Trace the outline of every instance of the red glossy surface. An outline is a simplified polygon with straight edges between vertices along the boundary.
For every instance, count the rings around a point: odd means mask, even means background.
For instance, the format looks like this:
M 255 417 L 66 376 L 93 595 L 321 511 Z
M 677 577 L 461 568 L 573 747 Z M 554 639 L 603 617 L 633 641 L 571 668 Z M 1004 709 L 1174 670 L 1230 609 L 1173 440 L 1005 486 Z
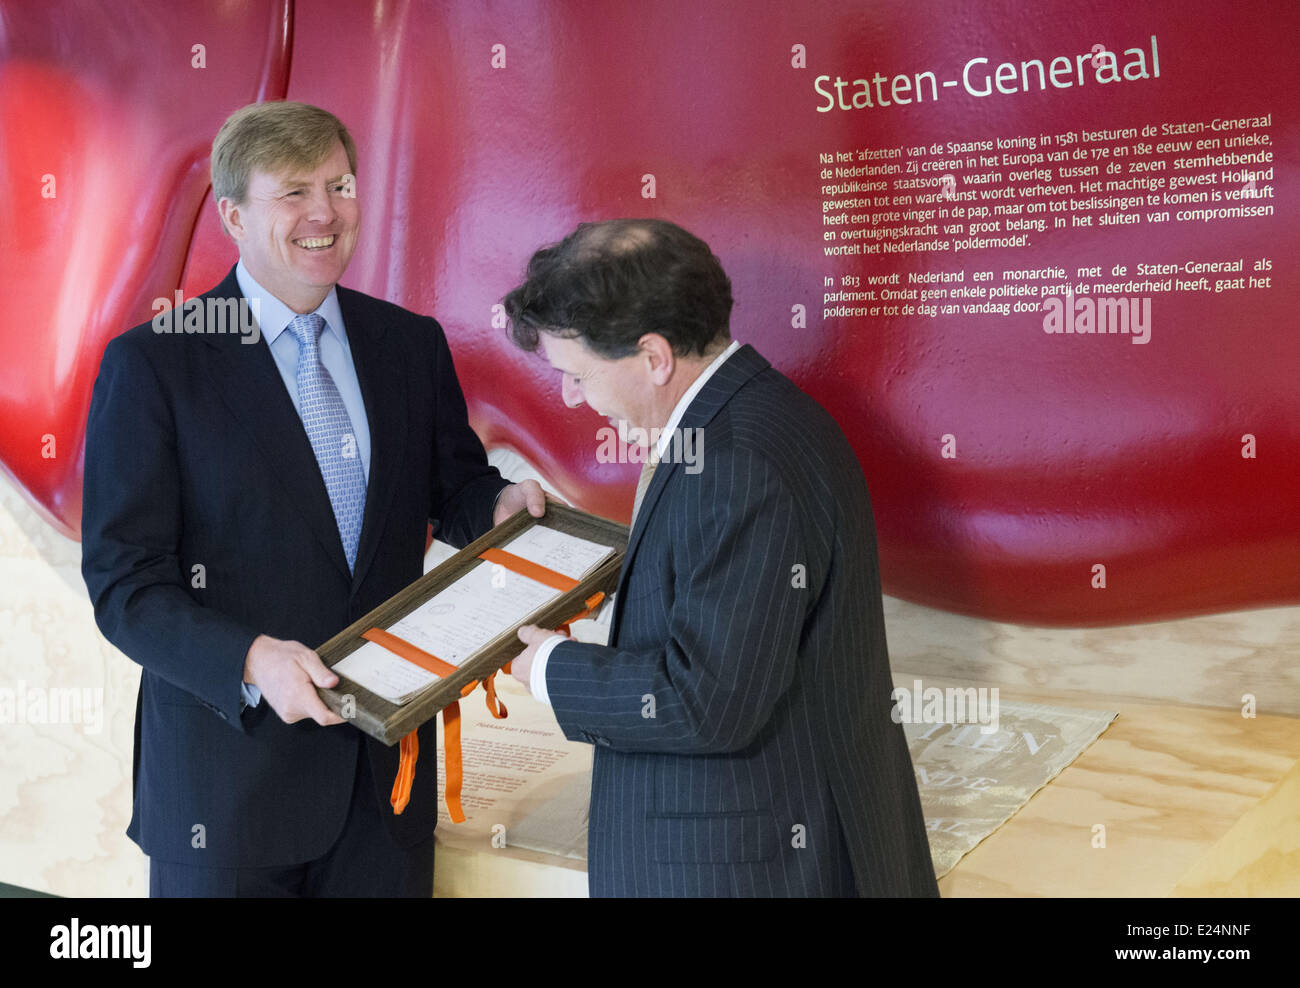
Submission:
M 208 289 L 234 261 L 206 189 L 207 145 L 227 112 L 261 95 L 313 101 L 339 114 L 358 140 L 364 230 L 345 284 L 437 316 L 448 330 L 475 425 L 487 444 L 517 448 L 585 509 L 626 518 L 637 467 L 596 462 L 598 416 L 564 408 L 545 364 L 512 349 L 490 309 L 515 282 L 530 252 L 583 220 L 635 214 L 668 217 L 707 238 L 732 276 L 737 302 L 732 328 L 833 411 L 859 453 L 873 494 L 886 592 L 926 604 L 1004 620 L 1073 625 L 1120 623 L 1300 600 L 1299 340 L 1295 331 L 1297 75 L 1292 49 L 1300 22 L 1296 4 L 1150 3 L 1027 5 L 967 2 L 890 4 L 709 2 L 295 3 L 168 4 L 168 16 L 93 15 L 73 6 L 0 1 L 0 299 L 0 459 L 18 484 L 65 532 L 78 528 L 81 432 L 98 359 L 110 336 L 149 316 L 153 297 Z M 1058 232 L 1032 252 L 833 259 L 822 256 L 817 152 L 1272 112 L 1277 215 L 1267 220 Z M 1045 336 L 1034 316 L 820 320 L 822 277 L 851 273 L 1127 263 L 1267 255 L 1273 259 L 1271 292 L 1155 298 L 1152 342 Z M 956 78 L 969 57 L 1012 60 L 1143 44 L 1158 33 L 1162 78 L 1125 86 L 977 98 L 952 92 L 931 104 L 818 114 L 813 77 L 933 70 Z M 191 44 L 206 44 L 207 69 L 191 69 Z M 1108 589 L 1090 587 L 1092 564 L 1106 564 Z M 57 175 L 57 199 L 39 196 L 42 174 Z M 808 306 L 808 328 L 791 328 L 791 305 Z M 1258 458 L 1240 457 L 1242 434 L 1257 436 Z M 938 455 L 945 433 L 957 436 L 958 459 Z M 807 69 L 790 66 L 794 43 L 807 46 Z M 41 457 L 43 434 L 57 436 L 58 457 Z M 643 174 L 654 173 L 658 198 L 641 197 Z M 493 45 L 506 45 L 506 68 L 491 67 Z

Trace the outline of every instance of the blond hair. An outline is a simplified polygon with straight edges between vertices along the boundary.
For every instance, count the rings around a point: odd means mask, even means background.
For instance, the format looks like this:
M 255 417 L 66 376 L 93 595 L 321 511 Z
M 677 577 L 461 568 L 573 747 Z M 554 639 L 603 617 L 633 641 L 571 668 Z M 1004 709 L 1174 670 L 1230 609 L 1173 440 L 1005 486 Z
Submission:
M 351 172 L 355 175 L 357 166 L 355 142 L 340 120 L 324 109 L 300 102 L 276 101 L 252 104 L 236 111 L 224 122 L 213 141 L 211 156 L 211 174 L 214 200 L 229 198 L 238 205 L 244 203 L 250 174 L 255 170 L 278 172 L 290 168 L 314 168 L 328 156 L 336 140 L 341 142 L 347 154 Z

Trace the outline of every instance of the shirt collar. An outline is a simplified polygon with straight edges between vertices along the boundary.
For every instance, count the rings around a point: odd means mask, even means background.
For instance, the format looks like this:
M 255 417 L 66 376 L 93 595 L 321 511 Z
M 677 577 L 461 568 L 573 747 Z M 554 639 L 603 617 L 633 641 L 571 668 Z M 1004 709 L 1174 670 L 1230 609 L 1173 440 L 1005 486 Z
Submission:
M 258 299 L 258 319 L 262 335 L 266 338 L 268 345 L 272 345 L 298 314 L 260 285 L 247 270 L 241 259 L 236 266 L 236 277 L 242 294 L 249 300 Z M 345 348 L 347 340 L 335 286 L 330 288 L 330 292 L 314 312 L 324 318 L 327 331 L 333 331 Z
M 671 443 L 673 434 L 686 410 L 708 380 L 734 352 L 740 348 L 740 341 L 732 340 L 727 348 L 714 358 L 689 387 L 676 404 L 665 426 L 660 434 L 656 447 L 656 460 L 660 460 Z

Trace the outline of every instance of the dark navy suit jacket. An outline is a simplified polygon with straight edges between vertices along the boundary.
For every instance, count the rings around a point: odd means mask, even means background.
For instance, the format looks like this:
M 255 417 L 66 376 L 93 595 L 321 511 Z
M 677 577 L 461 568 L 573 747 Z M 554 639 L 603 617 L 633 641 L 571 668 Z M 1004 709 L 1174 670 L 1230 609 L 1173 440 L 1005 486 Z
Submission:
M 589 890 L 596 896 L 938 896 L 912 764 L 901 725 L 894 722 L 874 527 L 862 469 L 841 430 L 821 407 L 746 345 L 725 361 L 684 412 L 680 428 L 704 430 L 699 472 L 667 457 L 656 469 L 634 527 L 620 580 L 609 647 L 567 642 L 555 647 L 546 670 L 549 697 L 566 737 L 595 744 L 589 832 Z
M 419 732 L 423 758 L 405 814 L 394 816 L 387 802 L 399 754 L 346 724 L 322 728 L 311 720 L 285 725 L 265 700 L 241 713 L 240 685 L 247 650 L 258 633 L 301 642 L 313 648 L 420 576 L 428 521 L 436 521 L 440 538 L 460 546 L 490 528 L 495 496 L 504 485 L 470 426 L 443 331 L 434 320 L 341 287 L 338 297 L 369 422 L 371 451 L 366 504 L 354 574 L 350 574 L 326 490 L 312 448 L 265 341 L 247 345 L 239 335 L 157 334 L 148 322 L 112 340 L 104 353 L 89 412 L 84 472 L 83 574 L 102 634 L 143 668 L 135 725 L 134 810 L 128 833 L 152 858 L 204 866 L 279 866 L 321 857 L 342 833 L 359 757 L 370 758 L 378 802 L 392 837 L 403 848 L 430 838 L 436 821 L 435 725 L 432 720 Z M 208 296 L 240 298 L 234 270 Z

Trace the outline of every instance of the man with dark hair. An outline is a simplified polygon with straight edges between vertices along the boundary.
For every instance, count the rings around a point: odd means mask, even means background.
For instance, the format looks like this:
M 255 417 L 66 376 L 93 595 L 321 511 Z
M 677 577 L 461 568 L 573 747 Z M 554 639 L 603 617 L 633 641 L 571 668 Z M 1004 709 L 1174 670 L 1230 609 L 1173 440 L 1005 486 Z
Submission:
M 581 335 L 588 348 L 603 358 L 618 359 L 636 352 L 638 339 L 647 332 L 659 333 L 681 356 L 701 356 L 717 344 L 726 345 L 732 299 L 730 282 L 708 245 L 680 227 L 664 221 L 623 219 L 583 225 L 558 244 L 537 251 L 529 263 L 526 282 L 505 298 L 507 311 L 521 316 L 513 320 L 512 335 L 517 345 L 531 353 L 538 347 L 541 329 L 556 333 L 552 327 L 565 327 L 568 335 Z
M 352 257 L 360 226 L 355 145 L 340 121 L 325 110 L 299 103 L 274 101 L 242 108 L 225 121 L 212 146 L 213 191 L 224 228 L 238 246 L 241 261 L 194 307 L 173 310 L 112 340 L 103 356 L 89 412 L 85 455 L 82 572 L 104 636 L 143 667 L 136 723 L 131 836 L 150 857 L 150 893 L 156 896 L 431 896 L 436 796 L 434 721 L 418 732 L 427 756 L 400 817 L 388 805 L 399 754 L 342 722 L 316 694 L 339 681 L 312 650 L 420 576 L 429 521 L 442 539 L 462 546 L 523 506 L 541 516 L 544 496 L 536 482 L 507 486 L 471 429 L 445 337 L 436 321 L 337 285 Z M 257 335 L 200 316 L 249 306 L 257 317 Z
M 585 403 L 648 446 L 607 647 L 580 643 L 530 625 L 519 632 L 528 649 L 513 663 L 513 674 L 553 710 L 566 737 L 595 745 L 589 832 L 589 890 L 597 896 L 938 896 L 913 770 L 901 726 L 894 722 L 874 530 L 863 472 L 842 432 L 826 412 L 750 347 L 730 340 L 730 281 L 706 244 L 675 225 L 654 219 L 584 224 L 563 241 L 532 256 L 525 281 L 504 299 L 517 345 L 541 352 L 562 376 L 562 398 L 571 408 Z M 683 435 L 693 436 L 697 470 L 677 461 Z

